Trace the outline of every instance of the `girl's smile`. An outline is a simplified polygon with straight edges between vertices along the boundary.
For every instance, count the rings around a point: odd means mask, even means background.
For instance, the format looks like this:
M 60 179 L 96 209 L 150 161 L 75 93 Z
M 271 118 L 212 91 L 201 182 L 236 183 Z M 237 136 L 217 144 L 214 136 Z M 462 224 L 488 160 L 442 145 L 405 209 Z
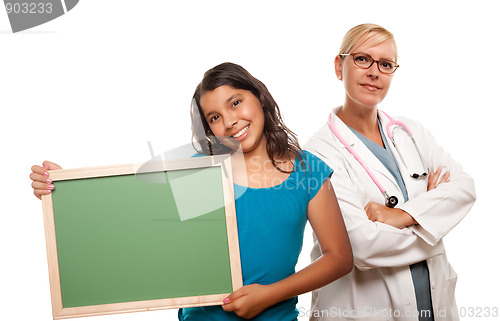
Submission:
M 233 137 L 240 141 L 240 142 L 246 138 L 248 134 L 248 132 L 250 125 L 248 125 L 246 126 L 235 134 L 230 136 Z
M 222 85 L 213 90 L 204 93 L 200 98 L 200 107 L 207 122 L 213 134 L 220 137 L 232 137 L 238 140 L 241 144 L 243 152 L 266 152 L 266 139 L 264 133 L 264 112 L 260 101 L 253 93 L 247 90 L 237 89 L 227 85 Z

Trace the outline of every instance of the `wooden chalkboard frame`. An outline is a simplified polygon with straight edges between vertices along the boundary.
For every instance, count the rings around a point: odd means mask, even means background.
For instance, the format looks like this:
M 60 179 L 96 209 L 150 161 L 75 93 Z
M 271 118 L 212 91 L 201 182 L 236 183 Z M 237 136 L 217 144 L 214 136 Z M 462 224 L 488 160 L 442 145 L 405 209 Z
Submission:
M 52 194 L 42 196 L 48 265 L 53 317 L 54 320 L 60 319 L 121 313 L 146 311 L 175 308 L 216 305 L 221 305 L 222 301 L 230 293 L 196 296 L 116 303 L 64 308 L 62 299 L 58 255 Z M 229 255 L 232 285 L 234 291 L 243 286 L 242 279 L 240 258 L 233 185 L 231 166 L 231 159 L 227 154 L 218 156 L 200 157 L 164 162 L 157 162 L 148 166 L 142 166 L 141 172 L 175 171 L 189 169 L 196 169 L 221 166 L 223 192 L 227 233 L 229 249 Z M 50 177 L 53 182 L 68 180 L 136 174 L 137 169 L 142 165 L 132 164 L 96 167 L 89 168 L 56 170 L 50 171 Z

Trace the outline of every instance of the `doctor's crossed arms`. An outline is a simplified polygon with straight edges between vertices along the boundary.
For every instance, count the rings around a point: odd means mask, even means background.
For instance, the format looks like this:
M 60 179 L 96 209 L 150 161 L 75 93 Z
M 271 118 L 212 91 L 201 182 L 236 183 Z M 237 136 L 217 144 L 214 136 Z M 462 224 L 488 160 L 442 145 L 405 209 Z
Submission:
M 374 222 L 384 223 L 400 229 L 413 225 L 418 223 L 413 217 L 406 212 L 398 208 L 392 208 L 370 200 L 364 208 L 369 219 Z M 444 183 L 449 182 L 450 176 L 450 172 L 446 172 L 442 175 L 443 167 L 439 167 L 434 171 L 429 171 L 427 187 L 427 191 L 437 188 L 438 185 Z

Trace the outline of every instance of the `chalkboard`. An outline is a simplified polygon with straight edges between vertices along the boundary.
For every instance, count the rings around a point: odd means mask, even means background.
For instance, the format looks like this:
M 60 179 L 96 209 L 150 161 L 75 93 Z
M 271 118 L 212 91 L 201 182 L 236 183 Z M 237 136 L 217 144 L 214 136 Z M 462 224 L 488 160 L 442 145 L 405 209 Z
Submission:
M 55 187 L 52 193 L 42 197 L 44 214 L 53 314 L 53 318 L 57 319 L 105 314 L 221 304 L 227 295 L 242 286 L 241 272 L 230 161 L 229 156 L 215 156 L 156 163 L 147 166 L 127 165 L 51 171 L 50 176 Z

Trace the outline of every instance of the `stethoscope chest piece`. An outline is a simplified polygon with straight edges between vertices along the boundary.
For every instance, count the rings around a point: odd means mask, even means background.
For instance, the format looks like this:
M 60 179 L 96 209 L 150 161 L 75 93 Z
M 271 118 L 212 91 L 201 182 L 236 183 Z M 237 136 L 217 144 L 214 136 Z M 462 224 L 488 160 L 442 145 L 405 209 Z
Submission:
M 388 207 L 393 208 L 398 204 L 398 198 L 395 196 L 391 196 L 387 198 L 386 199 L 385 205 Z

